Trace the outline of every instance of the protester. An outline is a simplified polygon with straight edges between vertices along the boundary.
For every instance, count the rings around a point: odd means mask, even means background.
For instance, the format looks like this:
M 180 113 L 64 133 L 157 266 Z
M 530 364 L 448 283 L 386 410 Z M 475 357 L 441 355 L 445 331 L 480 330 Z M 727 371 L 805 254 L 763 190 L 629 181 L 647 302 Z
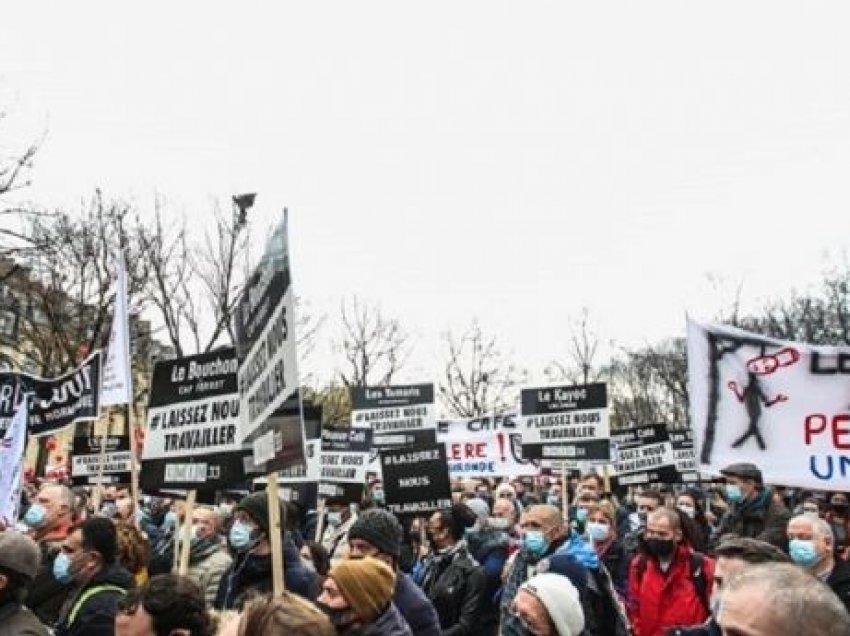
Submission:
M 347 543 L 347 532 L 356 520 L 356 515 L 352 513 L 351 508 L 344 499 L 328 498 L 325 502 L 325 527 L 321 542 L 330 556 L 332 566 L 346 556 Z
M 850 611 L 850 563 L 842 561 L 836 562 L 834 551 L 835 541 L 831 526 L 827 521 L 804 514 L 791 519 L 788 524 L 787 531 L 790 558 L 818 579 L 826 583 L 839 598 Z
M 824 518 L 830 523 L 835 539 L 835 551 L 837 557 L 846 560 L 850 557 L 848 553 L 848 548 L 850 548 L 850 506 L 848 506 L 848 501 L 847 494 L 842 492 L 836 492 L 831 494 L 828 505 L 828 509 L 825 513 Z
M 618 539 L 616 523 L 616 510 L 611 502 L 603 501 L 591 508 L 588 515 L 586 527 L 588 536 L 594 549 L 610 575 L 615 589 L 621 599 L 625 599 L 627 588 L 629 562 L 622 542 Z
M 35 578 L 29 586 L 25 603 L 38 617 L 45 625 L 53 625 L 57 622 L 61 608 L 70 590 L 70 586 L 57 581 L 53 575 L 53 563 L 70 531 L 73 523 L 74 494 L 67 486 L 49 484 L 42 487 L 23 517 L 24 523 L 32 529 L 30 535 L 38 543 L 41 554 L 41 565 Z
M 112 520 L 96 516 L 83 522 L 68 535 L 62 545 L 62 551 L 53 562 L 53 572 L 58 581 L 65 584 L 72 583 L 73 587 L 60 613 L 60 617 L 55 632 L 57 636 L 112 636 L 117 604 L 133 583 L 132 575 L 117 561 L 117 533 Z
M 716 614 L 720 598 L 726 582 L 747 567 L 758 564 L 767 563 L 790 563 L 787 555 L 771 544 L 754 539 L 733 537 L 725 540 L 719 545 L 715 553 L 715 564 L 710 604 L 711 614 L 707 622 L 701 625 L 692 627 L 678 628 L 671 631 L 668 636 L 721 636 L 720 628 L 716 621 Z
M 758 467 L 750 463 L 738 463 L 728 466 L 719 472 L 726 478 L 725 493 L 730 506 L 720 521 L 715 536 L 715 542 L 727 534 L 764 540 L 784 550 L 786 546 L 785 529 L 791 514 L 784 507 L 773 500 L 771 489 L 765 487 Z
M 325 613 L 311 603 L 296 595 L 284 591 L 281 595 L 275 597 L 269 596 L 260 597 L 248 603 L 241 615 L 225 623 L 218 636 L 336 636 L 337 632 Z
M 267 492 L 261 491 L 247 496 L 241 500 L 234 515 L 234 521 L 229 534 L 230 544 L 237 556 L 222 576 L 214 603 L 215 609 L 240 609 L 250 595 L 272 592 L 272 557 L 271 553 L 268 499 Z M 284 575 L 286 589 L 309 599 L 314 593 L 315 575 L 307 571 L 301 563 L 297 549 L 285 532 L 282 538 Z M 283 512 L 281 503 L 281 518 Z
M 720 600 L 717 620 L 723 634 L 755 636 L 846 636 L 850 631 L 850 617 L 845 607 L 829 588 L 795 566 L 778 563 L 767 563 L 746 568 L 727 582 Z
M 200 506 L 194 508 L 192 514 L 192 531 L 189 558 L 189 565 L 186 575 L 202 590 L 205 600 L 211 607 L 214 603 L 222 577 L 232 562 L 232 558 L 223 543 L 219 534 L 221 519 L 217 511 L 211 508 Z
M 585 625 L 584 614 L 576 587 L 565 577 L 555 574 L 545 573 L 539 574 L 522 584 L 510 608 L 511 615 L 517 620 L 527 634 L 538 636 L 580 636 Z
M 388 565 L 396 574 L 392 599 L 393 603 L 407 622 L 414 636 L 437 636 L 441 633 L 439 617 L 432 603 L 408 575 L 398 569 L 402 535 L 402 529 L 397 519 L 390 513 L 381 509 L 371 509 L 362 513 L 348 531 L 349 557 L 355 559 L 370 557 L 380 560 Z
M 143 585 L 149 579 L 147 567 L 150 556 L 150 551 L 148 540 L 140 530 L 130 523 L 115 520 L 118 546 L 118 561 L 134 576 L 134 585 Z
M 126 596 L 119 601 L 115 621 L 115 636 L 211 636 L 213 632 L 210 618 L 201 589 L 190 579 L 177 575 L 165 574 L 156 576 L 144 585 L 128 592 Z
M 697 624 L 705 621 L 709 613 L 709 601 L 715 563 L 709 558 L 693 551 L 685 544 L 680 515 L 667 508 L 660 508 L 649 514 L 646 529 L 641 540 L 643 554 L 636 556 L 630 564 L 628 595 L 628 610 L 634 636 L 661 636 L 670 628 Z
M 518 525 L 519 517 L 516 507 L 510 499 L 504 498 L 494 500 L 492 511 L 493 519 L 490 521 L 491 527 L 501 528 L 504 523 L 504 530 L 512 540 L 511 543 L 511 553 L 519 548 L 519 530 Z M 503 522 L 496 519 L 503 519 Z
M 638 551 L 640 547 L 640 540 L 644 532 L 649 514 L 657 510 L 663 506 L 663 497 L 660 492 L 650 489 L 644 489 L 634 497 L 635 507 L 635 512 L 630 514 L 628 518 L 629 529 L 626 533 L 623 541 L 624 549 L 628 558 L 631 559 Z
M 436 609 L 443 634 L 447 636 L 464 636 L 472 634 L 478 630 L 483 634 L 495 633 L 497 626 L 495 614 L 487 611 L 489 622 L 484 623 L 487 585 L 485 573 L 470 555 L 464 538 L 465 530 L 476 524 L 476 515 L 464 504 L 456 504 L 451 508 L 433 513 L 427 524 L 427 533 L 431 552 L 425 563 L 422 588 Z
M 466 529 L 465 538 L 470 555 L 483 569 L 486 579 L 486 584 L 483 622 L 488 625 L 498 625 L 498 604 L 493 601 L 501 586 L 501 575 L 510 552 L 510 538 L 504 529 L 495 528 L 490 525 L 489 508 L 484 500 L 477 498 L 466 504 L 476 515 L 476 521 L 472 528 Z
M 25 607 L 22 602 L 27 586 L 34 578 L 38 572 L 41 556 L 38 545 L 30 538 L 13 530 L 0 531 L 0 636 L 47 636 L 49 632 L 32 611 Z
M 581 476 L 578 488 L 578 495 L 583 494 L 589 494 L 594 496 L 598 499 L 601 499 L 604 493 L 604 480 L 602 476 L 594 472 L 590 472 Z
M 314 541 L 306 541 L 299 551 L 302 562 L 308 570 L 315 572 L 319 577 L 324 578 L 330 569 L 330 559 L 328 554 L 322 545 Z
M 327 614 L 340 636 L 356 633 L 360 636 L 413 636 L 410 628 L 391 601 L 395 584 L 395 575 L 391 568 L 380 560 L 368 557 L 360 559 L 345 559 L 333 566 L 322 586 L 322 593 L 316 601 Z
M 676 508 L 684 514 L 691 520 L 697 532 L 698 542 L 694 542 L 693 548 L 699 551 L 706 551 L 710 543 L 713 530 L 706 517 L 703 507 L 699 498 L 694 490 L 688 490 L 679 494 L 676 500 Z

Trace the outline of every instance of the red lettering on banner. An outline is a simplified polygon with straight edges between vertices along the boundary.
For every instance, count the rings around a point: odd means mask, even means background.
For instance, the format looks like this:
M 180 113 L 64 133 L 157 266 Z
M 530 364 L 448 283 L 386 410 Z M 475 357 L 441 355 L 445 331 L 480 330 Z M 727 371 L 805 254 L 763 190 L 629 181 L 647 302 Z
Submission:
M 834 446 L 838 449 L 845 450 L 850 449 L 850 440 L 845 439 L 850 435 L 850 414 L 839 414 L 834 417 L 832 423 L 832 438 Z
M 805 445 L 811 445 L 813 435 L 822 433 L 826 430 L 827 422 L 826 416 L 822 414 L 813 414 L 805 417 L 805 424 L 804 428 L 805 432 Z
M 804 423 L 804 440 L 806 445 L 811 445 L 815 437 L 826 432 L 829 426 L 832 445 L 837 449 L 844 450 L 850 450 L 850 413 L 843 413 L 833 416 L 831 420 L 824 414 L 817 413 L 806 416 Z

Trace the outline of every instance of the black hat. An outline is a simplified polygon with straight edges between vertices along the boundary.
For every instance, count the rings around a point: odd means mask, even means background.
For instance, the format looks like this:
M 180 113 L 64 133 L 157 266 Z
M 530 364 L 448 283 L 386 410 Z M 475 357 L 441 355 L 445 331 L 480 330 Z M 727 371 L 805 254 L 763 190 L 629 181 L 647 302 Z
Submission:
M 402 536 L 402 529 L 400 524 L 393 514 L 385 510 L 376 508 L 364 511 L 351 526 L 348 532 L 348 539 L 360 538 L 366 541 L 383 553 L 399 558 Z
M 723 476 L 731 476 L 754 481 L 759 485 L 763 484 L 762 474 L 758 467 L 754 464 L 745 462 L 731 464 L 720 471 Z
M 269 534 L 269 520 L 268 495 L 266 491 L 258 491 L 247 496 L 242 499 L 237 506 L 237 510 L 244 510 L 263 532 L 267 535 Z M 279 517 L 283 526 L 285 512 L 282 502 L 279 502 L 280 508 Z

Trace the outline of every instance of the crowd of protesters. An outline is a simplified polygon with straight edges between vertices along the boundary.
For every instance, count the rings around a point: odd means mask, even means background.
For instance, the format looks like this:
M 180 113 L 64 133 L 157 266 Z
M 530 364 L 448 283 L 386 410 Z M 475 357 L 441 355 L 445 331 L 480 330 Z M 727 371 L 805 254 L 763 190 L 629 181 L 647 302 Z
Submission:
M 146 496 L 134 503 L 127 489 L 111 487 L 96 494 L 60 483 L 28 484 L 18 525 L 0 529 L 0 635 L 160 636 L 267 635 L 511 636 L 515 635 L 560 636 L 850 635 L 850 512 L 847 494 L 807 492 L 765 485 L 758 466 L 742 463 L 725 468 L 722 480 L 704 485 L 645 487 L 612 493 L 601 476 L 454 480 L 453 506 L 422 517 L 398 518 L 386 509 L 382 483 L 372 482 L 359 505 L 329 498 L 319 512 L 280 502 L 284 594 L 273 595 L 272 517 L 266 493 L 220 495 L 218 504 L 187 507 L 182 501 Z M 188 565 L 180 569 L 180 557 L 188 555 Z

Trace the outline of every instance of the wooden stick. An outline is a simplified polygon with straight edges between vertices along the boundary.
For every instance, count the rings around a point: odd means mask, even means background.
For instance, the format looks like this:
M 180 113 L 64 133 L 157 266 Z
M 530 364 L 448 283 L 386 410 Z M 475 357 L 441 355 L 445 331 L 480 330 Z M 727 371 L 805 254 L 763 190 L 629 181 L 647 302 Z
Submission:
M 267 494 L 268 498 L 270 543 L 272 552 L 272 570 L 273 596 L 280 596 L 285 590 L 283 571 L 283 554 L 282 550 L 280 509 L 281 503 L 278 494 L 278 474 L 276 470 L 268 474 Z
M 315 534 L 315 540 L 318 544 L 322 542 L 324 529 L 325 505 L 325 501 L 324 497 L 320 497 L 318 501 L 317 520 Z
M 93 500 L 94 513 L 99 512 L 103 497 L 104 488 L 103 483 L 103 476 L 106 458 L 106 450 L 109 434 L 111 427 L 111 417 L 105 423 L 104 432 L 101 434 L 100 443 L 98 469 Z
M 569 522 L 569 502 L 568 479 L 567 462 L 562 462 L 562 494 L 561 498 L 562 502 L 562 515 L 565 522 Z
M 131 495 L 132 499 L 131 512 L 131 518 L 134 526 L 139 527 L 138 515 L 136 514 L 139 504 L 140 499 L 139 484 L 139 475 L 138 452 L 134 421 L 132 416 L 133 408 L 128 404 L 126 410 L 127 428 L 130 439 L 131 465 Z
M 184 522 L 178 534 L 182 537 L 182 547 L 179 542 L 175 545 L 181 547 L 178 574 L 182 576 L 186 575 L 188 571 L 191 545 L 192 518 L 195 505 L 197 491 L 191 488 L 188 492 L 184 510 Z

